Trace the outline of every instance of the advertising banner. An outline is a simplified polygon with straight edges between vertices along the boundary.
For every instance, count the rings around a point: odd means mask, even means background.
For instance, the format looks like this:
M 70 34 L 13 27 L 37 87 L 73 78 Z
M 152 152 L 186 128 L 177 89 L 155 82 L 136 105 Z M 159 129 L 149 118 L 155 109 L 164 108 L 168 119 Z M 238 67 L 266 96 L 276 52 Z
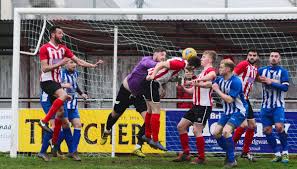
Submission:
M 111 145 L 111 140 L 109 136 L 106 145 L 100 145 L 100 139 L 105 127 L 106 120 L 111 111 L 112 110 L 80 110 L 80 115 L 83 126 L 81 132 L 81 139 L 78 148 L 78 152 L 93 152 L 110 153 L 112 148 Z M 19 121 L 19 152 L 39 152 L 41 147 L 42 137 L 42 130 L 38 125 L 38 121 L 46 114 L 40 109 L 24 109 L 20 110 Z M 143 123 L 143 120 L 140 114 L 134 110 L 127 110 L 120 118 L 115 125 L 116 129 L 116 148 L 116 152 L 121 153 L 131 153 L 134 149 L 137 142 L 136 134 L 137 134 L 140 128 Z M 165 112 L 162 110 L 160 118 L 160 129 L 159 138 L 162 143 L 166 143 L 165 136 Z M 142 149 L 144 153 L 160 153 L 161 151 L 150 148 L 146 143 Z M 64 141 L 62 147 L 62 151 L 67 152 L 67 147 Z
M 179 136 L 177 129 L 177 125 L 180 120 L 183 116 L 187 110 L 174 110 L 172 111 L 166 111 L 166 144 L 169 151 L 181 151 L 181 147 L 180 143 Z M 211 135 L 211 131 L 213 131 L 216 123 L 220 117 L 221 112 L 217 111 L 213 111 L 211 114 L 209 119 L 203 131 L 205 142 L 205 152 L 222 152 L 222 149 L 218 145 L 215 139 Z M 257 126 L 254 137 L 251 147 L 251 151 L 257 153 L 272 153 L 272 150 L 266 139 L 266 138 L 263 132 L 263 127 L 260 121 L 259 112 L 255 112 L 256 122 L 257 122 Z M 291 153 L 297 153 L 297 140 L 296 136 L 297 128 L 297 112 L 286 112 L 285 114 L 286 116 L 285 129 L 288 133 L 288 137 L 289 151 Z M 197 151 L 192 127 L 190 127 L 188 132 L 191 151 L 195 152 Z M 244 133 L 235 148 L 238 151 L 242 150 L 243 145 L 243 141 Z M 276 141 L 280 144 L 279 140 Z
M 11 130 L 11 110 L 9 109 L 0 109 L 0 152 L 6 152 L 10 150 L 10 146 Z

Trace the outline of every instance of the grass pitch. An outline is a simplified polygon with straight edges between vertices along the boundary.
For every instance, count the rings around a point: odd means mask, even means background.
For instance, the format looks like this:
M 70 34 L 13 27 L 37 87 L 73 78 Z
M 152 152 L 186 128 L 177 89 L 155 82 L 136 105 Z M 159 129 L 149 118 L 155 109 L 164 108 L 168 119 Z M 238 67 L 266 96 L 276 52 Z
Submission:
M 82 162 L 77 162 L 70 159 L 61 160 L 54 157 L 51 162 L 45 162 L 35 156 L 31 157 L 21 155 L 17 158 L 11 158 L 6 154 L 0 154 L 0 169 L 43 169 L 47 168 L 54 169 L 76 169 L 74 168 L 83 169 L 121 169 L 125 168 L 138 169 L 186 169 L 194 168 L 205 169 L 214 169 L 223 168 L 223 162 L 224 158 L 214 157 L 207 157 L 207 164 L 198 166 L 191 164 L 188 162 L 177 163 L 173 162 L 174 156 L 167 156 L 161 155 L 149 156 L 143 159 L 130 155 L 122 155 L 118 157 L 113 158 L 109 157 L 82 157 Z M 250 162 L 244 159 L 238 158 L 238 168 L 247 169 L 285 169 L 289 168 L 293 169 L 297 169 L 297 161 L 296 156 L 292 156 L 288 164 L 276 163 L 270 163 L 270 157 L 258 158 L 256 162 Z

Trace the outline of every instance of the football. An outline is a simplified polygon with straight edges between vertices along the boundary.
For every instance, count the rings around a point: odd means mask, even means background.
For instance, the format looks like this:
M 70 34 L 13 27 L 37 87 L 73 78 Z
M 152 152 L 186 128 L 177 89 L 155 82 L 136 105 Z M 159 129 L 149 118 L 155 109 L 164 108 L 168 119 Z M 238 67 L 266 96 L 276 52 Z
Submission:
M 197 56 L 197 53 L 195 49 L 191 48 L 187 48 L 183 50 L 182 53 L 182 58 L 186 60 L 190 59 L 189 58 Z

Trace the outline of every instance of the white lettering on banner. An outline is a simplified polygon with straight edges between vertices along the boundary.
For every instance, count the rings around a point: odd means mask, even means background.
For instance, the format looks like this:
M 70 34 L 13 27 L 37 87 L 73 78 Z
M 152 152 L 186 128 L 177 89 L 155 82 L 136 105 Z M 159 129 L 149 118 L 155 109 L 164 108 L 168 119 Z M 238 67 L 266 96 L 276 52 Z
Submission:
M 10 150 L 10 146 L 11 130 L 11 110 L 9 109 L 0 109 L 0 152 L 6 152 Z
M 210 115 L 210 119 L 220 119 L 220 113 L 214 113 L 213 111 Z
M 210 125 L 208 119 L 207 122 L 203 130 L 203 136 L 209 136 L 213 135 L 211 134 L 214 130 L 215 128 L 215 124 L 216 126 L 217 122 L 215 122 L 211 124 Z M 265 137 L 265 134 L 263 132 L 263 127 L 262 123 L 256 123 L 257 126 L 256 129 L 254 137 Z M 190 126 L 188 132 L 188 136 L 194 136 L 193 127 L 194 126 Z M 287 132 L 290 126 L 290 124 L 288 123 L 283 124 L 285 125 L 285 131 Z M 213 119 L 216 119 L 220 116 L 216 116 L 219 114 L 211 113 L 211 117 L 212 115 Z M 245 136 L 245 132 L 244 134 L 240 137 L 244 137 Z M 262 144 L 260 143 L 254 143 L 254 144 L 258 145 L 256 144 Z M 238 144 L 241 144 L 240 139 Z M 274 124 L 273 127 L 274 128 L 275 128 Z M 265 144 L 264 142 L 263 144 Z

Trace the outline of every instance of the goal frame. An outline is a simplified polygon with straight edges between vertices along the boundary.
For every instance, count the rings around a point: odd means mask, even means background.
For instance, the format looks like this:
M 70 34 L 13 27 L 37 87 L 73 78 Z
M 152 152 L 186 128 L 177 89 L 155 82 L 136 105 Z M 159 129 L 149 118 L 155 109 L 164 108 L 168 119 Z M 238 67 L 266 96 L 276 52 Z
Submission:
M 267 8 L 90 8 L 24 8 L 15 8 L 14 11 L 13 41 L 13 55 L 12 78 L 12 98 L 11 105 L 12 115 L 10 157 L 14 158 L 17 157 L 18 145 L 18 135 L 19 119 L 18 115 L 19 105 L 18 106 L 19 98 L 19 91 L 20 57 L 20 50 L 21 16 L 23 14 L 55 15 L 59 14 L 64 15 L 131 15 L 135 15 L 139 14 L 148 15 L 203 15 L 226 14 L 297 14 L 297 7 L 269 7 Z M 115 101 L 116 93 L 115 89 L 116 85 L 116 79 L 117 41 L 115 34 L 114 47 L 114 61 L 113 65 L 114 67 L 113 71 L 114 75 L 113 80 L 113 102 Z M 114 156 L 114 146 L 112 149 L 112 156 Z M 117 32 L 116 27 L 114 32 Z

